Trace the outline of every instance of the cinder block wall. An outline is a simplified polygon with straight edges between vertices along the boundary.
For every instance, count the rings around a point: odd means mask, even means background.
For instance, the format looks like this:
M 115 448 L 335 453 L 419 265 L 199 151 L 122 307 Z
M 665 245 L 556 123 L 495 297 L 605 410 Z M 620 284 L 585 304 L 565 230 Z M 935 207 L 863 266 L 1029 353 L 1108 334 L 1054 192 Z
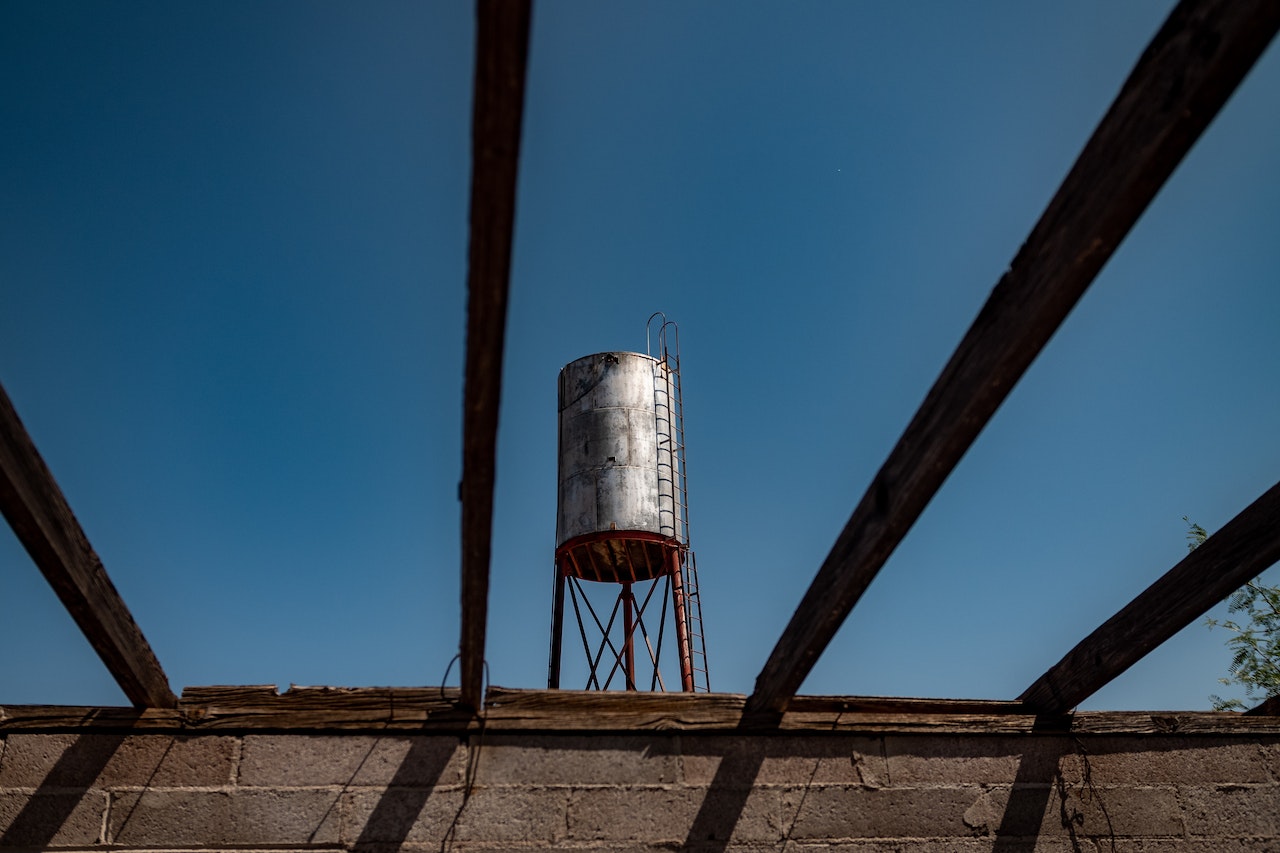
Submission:
M 1125 853 L 1280 851 L 1280 737 L 1140 735 L 1118 736 L 1013 735 L 703 734 L 207 734 L 197 735 L 81 733 L 10 733 L 0 741 L 0 849 L 224 850 L 228 849 L 441 850 L 835 850 L 883 853 L 894 851 L 1118 851 Z

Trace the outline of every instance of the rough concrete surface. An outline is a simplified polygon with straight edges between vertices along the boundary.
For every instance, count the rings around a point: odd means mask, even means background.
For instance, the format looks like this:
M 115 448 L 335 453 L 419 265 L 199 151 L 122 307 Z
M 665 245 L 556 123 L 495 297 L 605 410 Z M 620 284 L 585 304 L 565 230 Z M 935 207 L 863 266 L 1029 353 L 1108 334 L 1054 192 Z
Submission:
M 771 735 L 651 733 L 413 735 L 266 733 L 188 735 L 14 732 L 0 739 L 0 849 L 7 850 L 429 850 L 486 851 L 543 849 L 637 851 L 681 850 L 1002 853 L 1234 853 L 1280 850 L 1280 736 L 883 735 L 856 734 Z

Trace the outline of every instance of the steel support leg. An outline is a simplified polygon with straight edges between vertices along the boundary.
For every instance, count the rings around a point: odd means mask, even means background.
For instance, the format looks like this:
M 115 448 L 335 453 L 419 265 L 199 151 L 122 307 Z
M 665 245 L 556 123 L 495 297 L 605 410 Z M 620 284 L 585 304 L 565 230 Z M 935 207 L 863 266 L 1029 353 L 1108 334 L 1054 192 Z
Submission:
M 675 629 L 678 648 L 682 690 L 686 692 L 694 692 L 694 679 L 691 642 L 686 614 L 686 601 L 683 582 L 680 551 L 672 547 L 669 551 L 669 569 L 672 581 Z
M 566 577 L 558 559 L 554 565 L 553 604 L 549 660 L 548 689 L 560 689 L 560 677 L 563 634 L 564 604 Z

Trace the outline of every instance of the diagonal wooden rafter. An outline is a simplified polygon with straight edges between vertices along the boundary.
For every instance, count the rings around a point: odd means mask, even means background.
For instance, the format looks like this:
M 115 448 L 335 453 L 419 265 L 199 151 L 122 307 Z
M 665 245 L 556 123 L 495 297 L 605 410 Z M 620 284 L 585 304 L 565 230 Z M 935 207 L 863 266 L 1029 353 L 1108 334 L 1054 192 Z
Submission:
M 18 416 L 6 392 L 0 386 L 0 511 L 131 703 L 137 707 L 174 708 L 178 702 L 155 655 L 111 581 L 61 491 Z
M 460 495 L 462 510 L 461 704 L 474 710 L 481 706 L 501 378 L 514 225 L 516 184 L 531 10 L 530 0 L 478 0 L 472 139 L 472 173 L 468 262 L 468 305 L 464 400 L 463 467 Z
M 1030 686 L 1019 698 L 1038 713 L 1055 714 L 1068 712 L 1237 589 L 1280 559 L 1280 483 L 1276 484 L 1081 642 Z
M 1004 399 L 1065 318 L 1163 184 L 1256 61 L 1280 27 L 1280 4 L 1267 0 L 1185 0 L 1176 7 L 1143 54 L 1108 111 L 844 527 L 758 677 L 745 711 L 751 717 L 776 718 L 782 713 L 845 618 Z

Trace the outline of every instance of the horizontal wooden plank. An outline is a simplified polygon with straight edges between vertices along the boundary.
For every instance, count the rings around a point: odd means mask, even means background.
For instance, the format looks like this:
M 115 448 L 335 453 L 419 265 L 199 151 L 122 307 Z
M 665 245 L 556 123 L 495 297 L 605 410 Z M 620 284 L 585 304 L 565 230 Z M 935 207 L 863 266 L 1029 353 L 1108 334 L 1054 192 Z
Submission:
M 1028 714 L 1028 709 L 1021 702 L 1004 700 L 947 699 L 935 698 L 831 696 L 811 695 L 795 696 L 788 708 L 788 713 L 840 713 L 913 714 L 968 714 L 986 716 Z
M 449 730 L 466 729 L 475 714 L 460 706 L 460 691 L 456 688 L 371 688 L 295 687 L 278 694 L 273 686 L 262 687 L 205 687 L 184 689 L 180 705 L 187 726 L 208 729 L 272 728 L 276 727 L 334 729 L 401 728 L 410 730 L 441 727 Z
M 182 702 L 188 704 L 242 704 L 251 705 L 257 703 L 274 703 L 281 695 L 276 685 L 215 685 L 184 688 L 180 697 Z
M 139 707 L 173 707 L 177 701 L 156 656 L 115 587 L 4 390 L 0 386 L 0 509 L 18 538 L 130 702 Z
M 262 731 L 334 733 L 393 732 L 401 734 L 499 732 L 591 735 L 623 732 L 743 734 L 1022 734 L 1280 734 L 1280 718 L 1219 712 L 1093 712 L 1054 716 L 1034 714 L 1018 702 L 870 697 L 797 697 L 778 725 L 755 726 L 742 720 L 746 697 L 739 694 L 662 694 L 490 689 L 482 719 L 459 707 L 459 690 L 434 688 L 296 688 L 278 695 L 272 687 L 211 687 L 186 689 L 178 709 L 88 708 L 51 706 L 0 706 L 0 733 L 80 730 L 230 734 Z
M 177 709 L 141 709 L 129 707 L 106 707 L 43 705 L 0 705 L 0 734 L 16 732 L 101 731 L 125 730 L 142 732 L 183 730 L 185 723 L 183 712 Z
M 1229 734 L 1280 735 L 1280 717 L 1253 717 L 1233 712 L 1145 712 L 1079 712 L 1069 716 L 1071 733 L 1099 735 L 1119 734 L 1182 735 L 1191 736 Z
M 1139 60 L 1127 81 L 850 517 L 759 674 L 748 707 L 759 718 L 779 717 L 855 604 L 995 412 L 1133 226 L 1162 185 L 1238 85 L 1280 27 L 1280 5 L 1272 0 L 1185 0 L 1176 7 Z
M 486 726 L 578 731 L 603 730 L 691 730 L 732 727 L 739 722 L 745 697 L 739 694 L 717 694 L 580 691 L 559 690 L 553 691 L 518 690 L 491 687 L 486 696 Z

